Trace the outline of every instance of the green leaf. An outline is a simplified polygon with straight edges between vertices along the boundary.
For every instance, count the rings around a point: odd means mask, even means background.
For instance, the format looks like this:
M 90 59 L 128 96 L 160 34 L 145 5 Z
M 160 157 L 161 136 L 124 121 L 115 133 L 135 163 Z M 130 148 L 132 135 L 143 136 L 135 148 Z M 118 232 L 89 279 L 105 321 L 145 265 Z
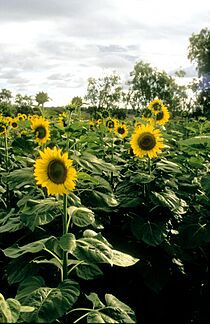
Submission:
M 131 178 L 130 182 L 133 183 L 137 184 L 148 183 L 152 182 L 155 178 L 155 177 L 152 173 L 151 175 L 144 173 L 138 173 L 140 174 L 136 174 Z
M 106 306 L 101 302 L 101 301 L 96 293 L 90 293 L 89 295 L 85 295 L 87 299 L 93 303 L 93 307 L 94 309 L 97 308 L 101 308 Z
M 49 223 L 53 220 L 60 214 L 60 210 L 57 208 L 62 205 L 62 201 L 58 201 L 53 198 L 45 198 L 47 199 L 39 200 L 35 200 L 29 199 L 26 204 L 21 210 L 21 219 L 23 223 L 27 226 L 33 231 L 37 226 L 44 225 Z
M 96 264 L 88 263 L 81 263 L 83 264 L 79 264 L 75 269 L 77 276 L 85 280 L 92 280 L 97 278 L 103 275 L 103 273 L 100 269 Z
M 201 246 L 205 243 L 209 243 L 210 241 L 210 225 L 208 221 L 204 218 L 196 216 L 198 215 L 192 215 L 194 216 L 189 216 L 185 217 L 183 222 L 180 226 L 179 230 L 180 236 L 180 240 L 182 244 L 185 248 L 193 248 Z
M 45 244 L 51 240 L 52 240 L 56 239 L 52 236 L 49 237 L 41 240 L 40 240 L 30 243 L 21 247 L 20 247 L 16 244 L 10 247 L 3 250 L 2 250 L 5 255 L 6 256 L 12 258 L 16 258 L 25 254 L 26 253 L 36 253 L 44 249 L 45 248 Z
M 120 323 L 111 317 L 101 312 L 97 311 L 92 311 L 88 313 L 87 319 L 87 323 Z
M 127 305 L 122 302 L 114 296 L 110 294 L 106 294 L 105 297 L 106 305 L 103 304 L 98 297 L 98 295 L 92 292 L 89 296 L 85 296 L 93 303 L 93 306 L 94 310 L 89 312 L 87 318 L 87 322 L 90 323 L 136 323 L 136 319 L 134 311 Z
M 0 322 L 3 323 L 16 323 L 18 319 L 20 314 L 20 310 L 21 306 L 18 300 L 17 300 L 10 298 L 6 300 L 5 300 L 3 295 L 1 293 L 0 296 Z
M 77 259 L 87 261 L 85 262 L 102 263 L 108 263 L 112 264 L 112 257 L 113 253 L 111 248 L 108 245 L 94 237 L 90 238 L 82 238 L 77 240 L 76 243 L 76 248 L 71 252 Z
M 12 210 L 5 216 L 1 219 L 0 220 L 0 233 L 10 232 L 14 232 L 20 229 L 24 226 L 20 219 L 20 218 L 19 214 L 18 216 L 14 209 L 10 209 Z
M 88 200 L 89 200 L 94 207 L 102 207 L 100 208 L 107 207 L 116 207 L 118 204 L 118 202 L 115 197 L 113 193 L 107 194 L 103 193 L 96 190 L 92 190 L 89 194 Z
M 204 145 L 210 146 L 210 136 L 197 136 L 195 137 L 190 138 L 183 140 L 179 141 L 179 144 L 183 146 L 195 146 L 200 147 Z
M 74 251 L 76 247 L 76 240 L 75 235 L 71 233 L 66 233 L 68 234 L 64 234 L 60 239 L 60 246 L 64 251 L 68 251 L 68 252 L 72 253 L 72 251 Z
M 160 204 L 165 207 L 168 207 L 173 213 L 181 215 L 185 213 L 188 206 L 187 206 L 186 202 L 182 199 L 178 198 L 174 191 L 170 190 L 166 190 L 163 192 L 159 192 L 161 193 L 156 192 L 152 192 L 153 195 L 155 196 L 154 199 L 157 200 L 157 203 Z
M 210 174 L 207 174 L 201 178 L 201 184 L 206 193 L 209 198 L 210 198 Z
M 179 165 L 173 162 L 169 161 L 165 159 L 162 159 L 156 163 L 156 168 L 157 170 L 161 170 L 167 173 L 181 173 L 181 169 Z
M 11 190 L 12 189 L 18 189 L 26 185 L 36 184 L 35 183 L 34 181 L 33 168 L 21 168 L 23 169 L 15 170 L 8 175 L 8 184 Z
M 135 258 L 128 254 L 121 252 L 117 250 L 111 250 L 113 251 L 113 255 L 112 260 L 113 264 L 118 266 L 125 267 L 131 266 L 135 264 L 140 260 L 136 258 Z
M 72 221 L 76 226 L 83 227 L 87 226 L 95 221 L 94 213 L 89 209 L 85 207 L 78 207 L 72 206 L 68 208 L 68 215 L 71 217 Z
M 156 246 L 163 242 L 166 236 L 167 231 L 166 228 L 166 224 L 162 221 L 161 220 L 151 221 L 147 220 L 146 222 L 143 218 L 144 217 L 137 216 L 133 221 L 131 224 L 131 228 L 133 233 L 136 238 L 143 241 L 149 245 L 154 246 Z
M 25 256 L 27 255 L 23 255 L 18 258 L 12 259 L 11 260 L 8 264 L 6 270 L 7 274 L 7 278 L 9 285 L 23 281 L 26 277 L 35 275 L 38 271 L 39 270 L 39 266 L 37 265 L 35 265 L 31 262 L 29 262 L 27 257 Z
M 22 317 L 24 321 L 29 322 L 50 323 L 63 316 L 67 311 L 71 309 L 74 304 L 77 300 L 80 293 L 78 283 L 74 281 L 67 279 L 60 283 L 58 287 L 54 288 L 46 287 L 42 278 L 38 277 L 33 277 L 31 278 L 27 278 L 19 287 L 16 298 L 22 302 L 26 305 L 34 307 L 35 309 L 32 313 L 26 314 L 28 313 L 23 314 Z

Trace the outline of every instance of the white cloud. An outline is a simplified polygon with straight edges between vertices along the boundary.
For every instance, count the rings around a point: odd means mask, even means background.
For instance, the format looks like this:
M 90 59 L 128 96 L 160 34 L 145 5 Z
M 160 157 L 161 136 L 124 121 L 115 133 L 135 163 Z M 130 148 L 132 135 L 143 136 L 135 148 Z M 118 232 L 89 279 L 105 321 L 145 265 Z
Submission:
M 169 72 L 180 67 L 189 67 L 190 63 L 187 58 L 187 50 L 189 38 L 193 32 L 198 33 L 203 27 L 209 27 L 210 5 L 208 0 L 193 1 L 183 0 L 170 1 L 166 0 L 87 0 L 0 0 L 0 62 L 1 66 L 0 79 L 0 88 L 6 88 L 15 92 L 22 91 L 26 94 L 35 94 L 39 91 L 46 91 L 53 100 L 51 104 L 58 104 L 65 105 L 74 96 L 85 95 L 88 77 L 98 77 L 105 73 L 115 71 L 125 78 L 132 70 L 136 61 L 143 60 L 158 68 Z

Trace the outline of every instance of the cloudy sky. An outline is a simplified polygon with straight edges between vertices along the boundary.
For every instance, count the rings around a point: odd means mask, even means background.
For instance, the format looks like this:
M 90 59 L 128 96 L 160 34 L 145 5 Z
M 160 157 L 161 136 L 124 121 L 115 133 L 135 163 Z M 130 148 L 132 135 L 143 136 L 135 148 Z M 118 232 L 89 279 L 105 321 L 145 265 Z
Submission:
M 189 38 L 193 33 L 199 33 L 201 29 L 206 27 L 210 28 L 210 0 L 193 1 L 189 0 L 0 0 L 0 89 L 5 88 L 11 90 L 13 95 L 20 93 L 34 96 L 38 91 L 45 91 L 52 99 L 49 105 L 66 105 L 75 96 L 85 96 L 87 87 L 87 78 L 92 77 L 100 77 L 115 72 L 121 76 L 122 80 L 126 80 L 133 69 L 135 63 L 142 60 L 161 70 L 164 70 L 169 73 L 180 68 L 188 68 L 190 78 L 191 64 L 187 59 Z

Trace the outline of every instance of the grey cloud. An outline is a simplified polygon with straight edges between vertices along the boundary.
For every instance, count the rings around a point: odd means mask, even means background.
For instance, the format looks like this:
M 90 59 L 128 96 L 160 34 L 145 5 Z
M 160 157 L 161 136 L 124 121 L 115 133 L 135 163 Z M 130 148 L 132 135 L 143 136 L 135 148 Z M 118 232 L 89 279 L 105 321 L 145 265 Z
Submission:
M 59 18 L 69 18 L 82 15 L 88 15 L 94 12 L 99 11 L 103 8 L 104 4 L 104 0 L 91 0 L 87 1 L 79 0 L 59 0 L 61 1 L 53 0 L 0 0 L 0 20 L 22 20 L 27 21 L 44 19 Z M 109 1 L 105 4 L 109 6 Z

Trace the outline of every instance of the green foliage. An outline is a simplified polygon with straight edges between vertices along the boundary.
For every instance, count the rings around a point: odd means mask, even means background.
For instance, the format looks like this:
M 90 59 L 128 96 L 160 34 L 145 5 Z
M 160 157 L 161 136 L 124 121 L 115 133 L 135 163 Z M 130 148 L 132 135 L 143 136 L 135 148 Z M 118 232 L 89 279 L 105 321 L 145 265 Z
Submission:
M 28 306 L 22 306 L 18 300 L 13 298 L 9 298 L 5 300 L 3 295 L 1 293 L 0 296 L 0 319 L 1 323 L 17 323 L 19 318 L 20 318 L 21 313 L 29 313 L 33 311 L 34 309 L 34 307 Z
M 180 86 L 176 84 L 175 80 L 164 71 L 159 71 L 151 66 L 150 64 L 141 61 L 136 63 L 133 70 L 130 74 L 132 79 L 129 82 L 129 91 L 127 100 L 131 105 L 133 109 L 138 111 L 146 107 L 149 102 L 157 97 L 163 100 L 164 104 L 169 107 L 171 112 L 175 112 L 181 109 L 182 101 L 187 98 L 185 86 Z

